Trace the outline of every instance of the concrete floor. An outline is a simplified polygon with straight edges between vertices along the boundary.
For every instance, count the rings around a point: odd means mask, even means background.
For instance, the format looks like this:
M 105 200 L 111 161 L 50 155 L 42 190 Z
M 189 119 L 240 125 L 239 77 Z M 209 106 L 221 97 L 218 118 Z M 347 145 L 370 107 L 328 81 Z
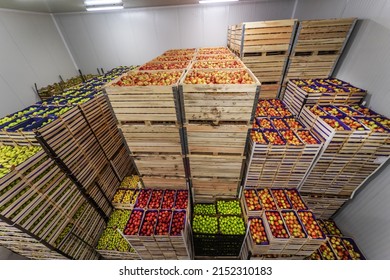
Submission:
M 1 246 L 0 247 L 0 260 L 26 260 L 28 259 L 15 253 Z

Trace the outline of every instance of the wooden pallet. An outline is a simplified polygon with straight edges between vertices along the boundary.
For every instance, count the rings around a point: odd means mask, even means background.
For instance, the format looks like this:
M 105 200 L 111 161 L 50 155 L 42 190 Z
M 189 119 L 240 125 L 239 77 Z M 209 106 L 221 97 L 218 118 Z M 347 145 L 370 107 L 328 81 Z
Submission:
M 183 122 L 187 122 L 193 120 L 204 120 L 217 122 L 222 121 L 245 121 L 250 123 L 253 111 L 254 104 L 258 97 L 260 84 L 255 76 L 251 72 L 247 70 L 255 83 L 253 84 L 243 84 L 205 85 L 199 84 L 193 85 L 184 83 L 185 77 L 182 77 L 179 88 L 179 91 L 182 104 L 182 114 Z M 236 70 L 228 69 L 223 71 L 238 71 Z M 201 70 L 208 72 L 216 70 Z M 187 74 L 192 72 L 190 70 Z
M 211 122 L 191 122 L 185 125 L 185 134 L 187 137 L 186 143 L 188 146 L 188 151 L 189 155 L 233 155 L 244 156 L 244 149 L 247 138 L 249 126 L 244 123 L 224 122 L 218 124 L 220 125 L 215 125 Z
M 344 19 L 310 20 L 300 22 L 287 69 L 288 69 L 285 78 L 284 83 L 291 79 L 303 78 L 309 78 L 326 77 L 331 76 L 339 58 L 352 31 L 356 22 L 356 18 L 348 18 Z

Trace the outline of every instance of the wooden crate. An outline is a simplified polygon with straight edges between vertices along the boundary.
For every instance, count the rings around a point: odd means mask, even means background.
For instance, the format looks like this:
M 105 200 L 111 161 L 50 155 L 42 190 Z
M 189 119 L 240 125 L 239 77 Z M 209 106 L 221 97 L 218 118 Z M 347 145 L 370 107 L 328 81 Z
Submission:
M 313 20 L 300 21 L 289 61 L 285 78 L 284 83 L 291 79 L 302 79 L 309 78 L 326 77 L 331 76 L 340 56 L 342 53 L 356 22 L 356 18 L 347 18 L 343 19 Z
M 146 188 L 151 188 L 172 189 L 182 189 L 184 188 L 182 187 L 186 185 L 186 178 L 182 176 L 183 177 L 175 176 L 177 177 L 163 176 L 159 176 L 145 175 L 143 176 L 142 177 L 142 181 L 143 183 Z
M 247 164 L 245 181 L 245 185 L 255 187 L 260 185 L 264 187 L 277 187 L 281 186 L 290 187 L 298 187 L 310 169 L 311 166 L 321 149 L 322 145 L 320 141 L 316 144 L 304 144 L 296 146 L 292 145 L 281 145 L 263 144 L 257 143 L 250 139 L 249 142 L 249 154 L 247 160 Z
M 348 196 L 326 195 L 313 193 L 300 193 L 308 206 L 313 212 L 317 218 L 325 219 L 329 219 L 344 203 L 351 198 Z
M 250 123 L 258 97 L 260 85 L 257 79 L 250 71 L 246 70 L 253 80 L 255 84 L 217 84 L 213 85 L 201 84 L 188 84 L 184 83 L 186 75 L 195 71 L 192 70 L 182 77 L 179 88 L 179 92 L 182 106 L 182 118 L 184 123 L 193 120 L 200 120 L 213 121 L 217 123 L 221 121 L 244 121 Z M 200 71 L 211 72 L 216 70 L 202 70 Z M 228 69 L 223 71 L 238 71 L 236 70 Z
M 240 180 L 235 178 L 208 178 L 200 177 L 198 178 L 192 178 L 191 180 L 192 190 L 194 202 L 199 203 L 205 203 L 214 202 L 218 198 L 229 199 L 236 198 L 237 196 Z
M 189 155 L 190 167 L 191 175 L 192 179 L 197 178 L 225 178 L 236 179 L 240 178 L 240 174 L 243 161 L 246 157 L 238 156 L 221 156 L 199 155 Z
M 275 98 L 278 96 L 284 73 L 286 67 L 296 28 L 297 20 L 293 19 L 289 20 L 283 20 L 252 22 L 247 22 L 243 23 L 243 33 L 240 51 L 240 56 L 245 65 L 249 68 L 262 84 L 261 97 L 266 99 L 271 98 Z
M 105 90 L 109 99 L 114 112 L 117 119 L 120 124 L 126 124 L 127 122 L 142 121 L 163 121 L 180 122 L 179 111 L 177 100 L 177 84 L 173 84 L 172 86 L 112 86 L 122 78 L 125 74 L 106 85 Z M 162 72 L 179 72 L 177 71 L 167 71 Z M 160 72 L 158 71 L 146 71 L 149 72 Z
M 249 126 L 248 125 L 231 122 L 222 122 L 218 125 L 214 125 L 209 122 L 203 121 L 201 122 L 191 122 L 185 125 L 185 132 L 187 139 L 188 151 L 189 155 L 233 155 L 244 156 L 244 149 L 247 138 Z
M 134 156 L 134 160 L 139 172 L 141 176 L 157 176 L 162 177 L 166 176 L 173 177 L 185 177 L 184 163 L 181 155 L 142 155 L 138 156 Z
M 177 122 L 161 121 L 155 121 L 151 122 L 135 122 L 131 124 L 129 123 L 119 126 L 123 134 L 132 155 L 142 155 L 163 153 L 164 154 L 173 154 L 178 155 L 182 154 L 182 147 L 180 133 L 180 128 Z

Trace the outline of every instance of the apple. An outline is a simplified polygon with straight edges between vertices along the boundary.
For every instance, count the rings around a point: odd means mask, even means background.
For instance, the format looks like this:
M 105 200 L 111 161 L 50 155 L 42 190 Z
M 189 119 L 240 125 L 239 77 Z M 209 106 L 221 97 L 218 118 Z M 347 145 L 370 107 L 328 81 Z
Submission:
M 321 229 L 325 235 L 330 235 L 330 234 L 325 225 L 324 221 L 323 221 L 319 219 L 316 220 Z
M 379 123 L 375 122 L 373 119 L 369 118 L 358 118 L 358 121 L 363 124 L 371 130 L 375 131 L 376 132 L 386 132 L 386 130 L 382 127 L 381 127 Z
M 227 69 L 244 68 L 244 66 L 240 61 L 236 60 L 223 60 L 219 61 L 207 60 L 203 60 L 199 61 L 196 61 L 192 66 L 193 69 Z
M 291 118 L 285 118 L 283 119 L 286 124 L 287 122 L 287 124 L 290 128 L 291 129 L 295 129 L 293 130 L 299 129 L 303 129 L 303 127 L 295 118 L 289 117 Z
M 142 236 L 149 236 L 153 235 L 157 221 L 158 216 L 158 212 L 155 210 L 149 210 L 145 212 L 145 214 L 140 230 L 139 234 Z
M 232 54 L 223 54 L 209 55 L 205 55 L 199 54 L 201 55 L 196 55 L 195 59 L 198 60 L 232 60 L 237 58 Z
M 272 107 L 265 108 L 266 110 L 267 116 L 272 117 L 280 117 L 281 115 L 276 108 Z
M 306 210 L 307 208 L 301 197 L 296 189 L 286 189 L 285 191 L 292 204 L 293 208 L 297 210 Z
M 262 132 L 254 130 L 252 130 L 250 134 L 252 141 L 256 142 L 258 144 L 267 144 L 267 143 L 262 133 Z
M 355 111 L 350 108 L 346 106 L 336 106 L 338 110 L 339 110 L 348 115 L 349 116 L 361 116 L 361 114 L 359 112 Z
M 193 57 L 192 55 L 169 56 L 163 55 L 156 58 L 155 61 L 165 62 L 182 61 L 186 62 L 187 61 L 191 61 Z
M 343 112 L 342 114 L 337 108 L 329 106 L 322 106 L 322 109 L 329 114 L 333 116 L 337 116 L 338 117 L 343 116 Z
M 345 130 L 343 126 L 335 119 L 329 118 L 322 118 L 323 122 L 324 121 L 331 127 L 338 131 L 342 131 Z
M 271 107 L 271 103 L 270 103 L 266 100 L 259 100 L 258 102 L 258 106 L 261 107 L 267 107 L 265 108 Z
M 172 217 L 172 211 L 170 210 L 161 210 L 160 212 L 159 210 L 157 224 L 155 230 L 155 235 L 168 235 L 169 233 L 169 229 Z
M 252 240 L 256 243 L 254 244 L 265 244 L 263 243 L 269 244 L 269 243 L 265 230 L 262 219 L 260 218 L 251 218 L 250 221 L 250 232 Z
M 290 236 L 296 238 L 306 238 L 306 234 L 303 229 L 301 224 L 300 224 L 299 220 L 294 211 L 282 211 L 282 216 L 289 231 Z
M 380 116 L 382 117 L 375 117 L 374 120 L 384 126 L 385 128 L 390 129 L 390 119 L 387 119 L 387 118 Z
M 292 130 L 282 130 L 280 132 L 284 138 L 286 140 L 287 144 L 294 145 L 301 145 L 303 144 L 295 134 Z
M 175 236 L 181 235 L 181 231 L 184 230 L 185 226 L 186 212 L 184 211 L 174 211 L 173 214 L 172 223 L 170 233 L 170 235 Z
M 229 71 L 219 70 L 207 71 L 199 70 L 195 70 L 188 73 L 185 78 L 184 83 L 189 84 L 253 84 L 254 82 L 252 78 L 249 73 L 244 69 L 242 70 Z
M 264 117 L 268 116 L 267 112 L 266 112 L 265 108 L 261 107 L 257 107 L 256 110 L 256 117 Z
M 199 203 L 194 205 L 194 214 L 207 215 L 216 215 L 217 211 L 215 204 L 207 204 Z
M 264 209 L 267 210 L 277 210 L 276 204 L 272 195 L 269 189 L 258 189 L 257 192 Z
M 317 250 L 311 254 L 307 259 L 312 260 L 322 260 L 322 258 L 318 250 Z
M 162 201 L 163 194 L 163 190 L 153 190 L 152 193 L 150 200 L 148 204 L 148 208 L 151 209 L 159 209 Z
M 287 230 L 283 222 L 283 220 L 279 212 L 277 211 L 265 211 L 265 216 L 272 234 L 275 238 L 289 238 L 289 235 Z
M 323 259 L 326 260 L 337 260 L 336 256 L 329 245 L 327 241 L 320 246 L 319 250 Z
M 281 107 L 277 107 L 277 110 L 280 116 L 283 117 L 288 117 L 293 116 L 292 112 L 287 109 L 288 108 Z
M 270 103 L 275 107 L 282 107 L 284 106 L 281 100 L 277 99 L 268 99 L 269 104 Z
M 309 236 L 314 239 L 325 239 L 326 237 L 322 231 L 321 231 L 320 227 L 314 217 L 313 213 L 310 211 L 298 211 L 298 215 L 308 235 Z
M 329 240 L 329 242 L 331 245 L 338 259 L 343 260 L 347 260 L 351 259 L 347 249 L 345 248 L 341 238 L 340 237 L 332 236 L 331 236 Z
M 174 206 L 176 191 L 172 190 L 165 190 L 162 202 L 161 209 L 172 209 Z
M 188 191 L 186 190 L 178 190 L 177 192 L 175 205 L 175 209 L 187 209 L 188 203 Z
M 152 193 L 152 190 L 143 190 L 145 189 L 141 190 L 138 196 L 138 198 L 136 203 L 134 207 L 135 208 L 145 208 L 148 204 L 149 199 Z
M 317 140 L 316 140 L 310 132 L 311 131 L 305 130 L 300 130 L 296 132 L 297 134 L 300 138 L 305 144 L 318 144 Z
M 324 223 L 326 227 L 329 232 L 329 235 L 339 236 L 343 236 L 342 232 L 341 231 L 337 226 L 335 222 L 331 220 L 325 220 Z
M 263 132 L 264 135 L 270 144 L 275 145 L 285 145 L 285 143 L 277 132 L 273 131 L 270 131 L 268 130 Z
M 287 197 L 285 193 L 282 189 L 271 189 L 272 194 L 275 199 L 276 202 L 278 207 L 281 209 L 292 209 L 292 206 Z
M 288 127 L 284 122 L 282 119 L 272 119 L 272 122 L 275 128 L 280 130 L 283 129 L 288 129 Z
M 362 124 L 355 120 L 350 117 L 346 116 L 348 117 L 339 118 L 340 120 L 350 128 L 353 130 L 355 130 L 364 131 L 365 129 Z
M 378 116 L 378 114 L 372 111 L 368 108 L 360 105 L 351 105 L 351 107 L 355 110 L 359 112 L 363 115 L 367 117 L 371 117 Z
M 124 230 L 124 234 L 127 235 L 135 235 L 139 232 L 139 228 L 141 224 L 141 220 L 144 212 L 143 210 L 138 210 L 134 209 L 131 214 L 126 226 Z
M 219 218 L 219 226 L 221 234 L 226 235 L 244 235 L 246 230 L 245 225 L 245 224 L 242 218 L 238 216 L 222 216 L 220 217 Z
M 244 191 L 244 195 L 248 211 L 260 211 L 262 208 L 259 198 L 256 192 L 256 190 L 252 189 L 245 189 Z
M 149 72 L 135 71 L 131 71 L 125 75 L 117 82 L 112 85 L 121 87 L 124 86 L 168 86 L 177 83 L 182 74 L 182 71 L 176 71 L 166 72 L 162 71 L 158 72 Z
M 258 119 L 259 127 L 262 128 L 269 129 L 273 129 L 272 124 L 271 126 L 271 121 L 266 118 L 260 118 Z
M 213 234 L 217 234 L 218 232 L 218 218 L 213 216 L 201 215 L 194 215 L 193 220 L 192 226 L 193 230 L 194 233 Z
M 147 63 L 143 65 L 138 69 L 140 70 L 166 70 L 183 69 L 187 68 L 188 64 L 189 66 L 189 61 L 180 61 L 176 62 L 170 62 L 152 63 L 154 62 Z
M 310 108 L 310 111 L 316 115 L 319 116 L 327 116 L 327 113 L 325 112 L 317 106 L 314 106 Z

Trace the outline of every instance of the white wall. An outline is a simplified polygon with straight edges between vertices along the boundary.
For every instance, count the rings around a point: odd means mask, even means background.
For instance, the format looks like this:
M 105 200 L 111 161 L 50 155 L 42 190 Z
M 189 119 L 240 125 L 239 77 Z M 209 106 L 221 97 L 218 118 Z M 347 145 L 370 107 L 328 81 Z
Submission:
M 143 64 L 168 49 L 226 45 L 227 35 L 227 26 L 245 21 L 280 19 L 290 18 L 293 10 L 294 0 L 275 0 L 246 3 L 218 5 L 198 5 L 125 10 L 119 12 L 60 14 L 55 17 L 77 63 L 84 72 L 96 71 L 96 67 L 107 69 L 120 65 Z
M 325 1 L 315 0 L 299 0 L 295 16 L 300 19 L 311 19 L 345 17 L 359 17 L 359 21 L 335 72 L 336 76 L 368 90 L 369 94 L 367 99 L 369 106 L 378 112 L 390 116 L 390 88 L 388 84 L 390 75 L 390 1 L 384 0 L 329 0 Z M 362 188 L 352 201 L 345 205 L 336 216 L 336 221 L 344 232 L 355 237 L 358 244 L 369 259 L 390 259 L 390 168 L 389 163 L 383 170 Z
M 50 15 L 44 14 L 20 12 L 4 10 L 0 10 L 0 94 L 1 98 L 0 107 L 0 117 L 10 113 L 14 112 L 34 103 L 38 100 L 32 89 L 35 82 L 40 86 L 45 86 L 57 81 L 60 74 L 65 78 L 77 74 L 71 59 Z

